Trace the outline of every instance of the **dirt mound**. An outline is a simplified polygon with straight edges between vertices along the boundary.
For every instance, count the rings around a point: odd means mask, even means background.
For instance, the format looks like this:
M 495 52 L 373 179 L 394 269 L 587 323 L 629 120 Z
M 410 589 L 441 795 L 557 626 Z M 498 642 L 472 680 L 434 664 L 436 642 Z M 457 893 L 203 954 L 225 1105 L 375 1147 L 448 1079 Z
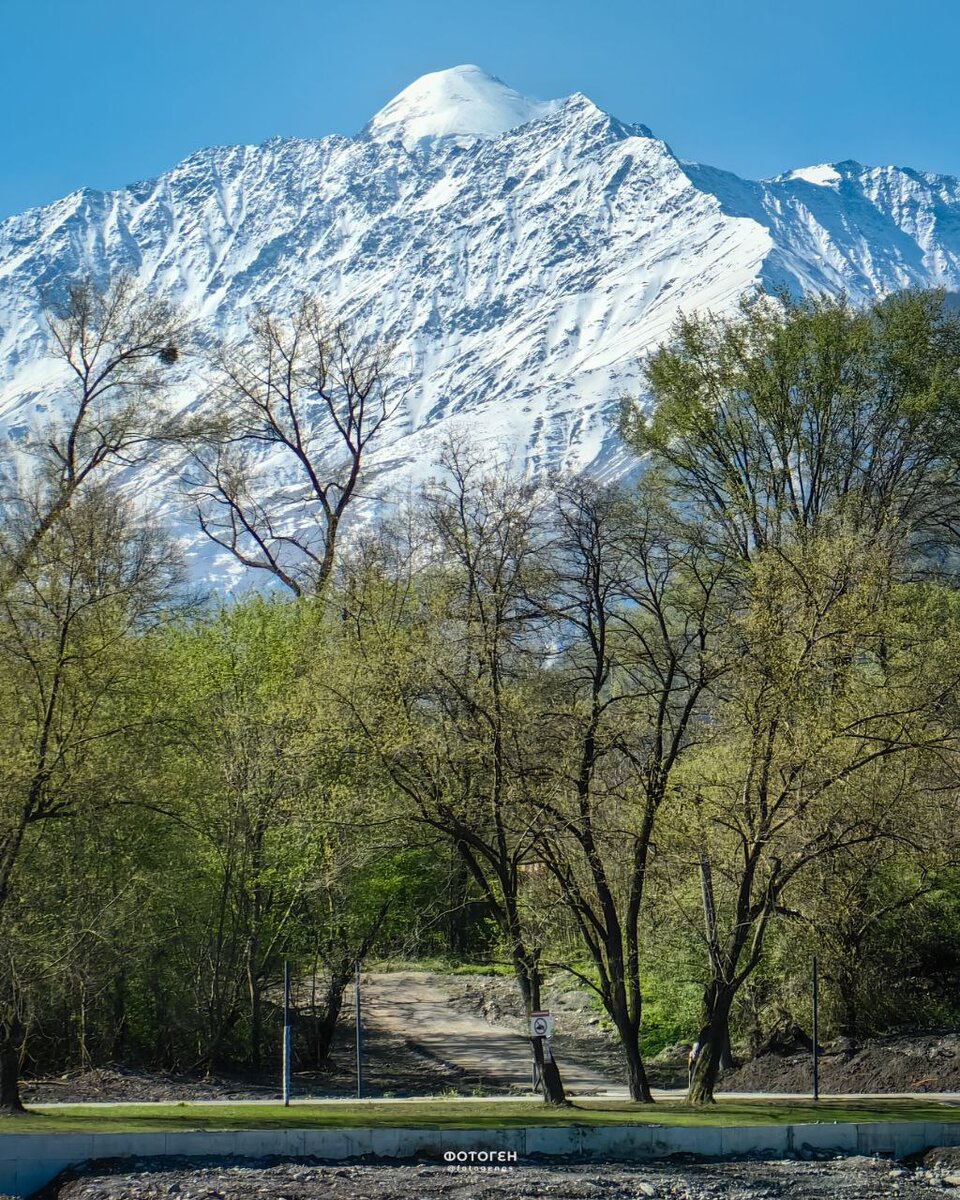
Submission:
M 960 1034 L 936 1034 L 929 1035 L 894 1036 L 869 1040 L 858 1046 L 851 1042 L 825 1047 L 819 1058 L 820 1088 L 825 1093 L 939 1092 L 960 1091 Z M 785 1055 L 765 1054 L 722 1076 L 721 1086 L 724 1091 L 742 1091 L 805 1092 L 811 1088 L 811 1054 L 806 1052 Z

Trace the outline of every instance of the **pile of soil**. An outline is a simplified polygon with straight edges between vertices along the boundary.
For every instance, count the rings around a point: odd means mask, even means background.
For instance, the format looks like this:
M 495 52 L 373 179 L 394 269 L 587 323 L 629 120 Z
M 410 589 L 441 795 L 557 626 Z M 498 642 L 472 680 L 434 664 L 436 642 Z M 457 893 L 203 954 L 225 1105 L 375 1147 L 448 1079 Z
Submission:
M 142 1071 L 121 1066 L 110 1066 L 100 1068 L 73 1071 L 54 1077 L 22 1081 L 21 1093 L 24 1103 L 142 1102 L 159 1102 L 266 1099 L 277 1089 L 251 1080 L 233 1079 L 213 1075 L 204 1077 Z
M 442 1164 L 370 1165 L 322 1165 L 308 1160 L 220 1165 L 187 1160 L 175 1166 L 155 1160 L 93 1165 L 78 1176 L 69 1172 L 43 1193 L 44 1200 L 155 1200 L 159 1197 L 190 1198 L 215 1197 L 219 1200 L 314 1200 L 321 1197 L 348 1200 L 398 1200 L 406 1195 L 422 1200 L 529 1200 L 550 1196 L 562 1200 L 846 1200 L 921 1200 L 944 1195 L 945 1176 L 922 1167 L 908 1169 L 887 1161 L 858 1157 L 821 1161 L 607 1164 L 575 1164 L 539 1161 L 499 1170 L 446 1167 Z
M 871 1039 L 859 1045 L 849 1042 L 823 1048 L 819 1057 L 820 1089 L 826 1093 L 927 1092 L 960 1092 L 960 1035 L 948 1033 L 928 1035 L 902 1035 Z M 794 1093 L 808 1091 L 811 1086 L 811 1054 L 807 1052 L 786 1055 L 765 1054 L 722 1076 L 721 1087 L 724 1091 L 766 1091 Z

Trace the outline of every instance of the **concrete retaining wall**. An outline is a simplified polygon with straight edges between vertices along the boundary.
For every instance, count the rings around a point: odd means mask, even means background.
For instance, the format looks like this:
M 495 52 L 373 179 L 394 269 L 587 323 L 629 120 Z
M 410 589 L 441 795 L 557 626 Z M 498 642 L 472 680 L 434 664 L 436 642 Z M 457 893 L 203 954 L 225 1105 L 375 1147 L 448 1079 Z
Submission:
M 0 1134 L 0 1195 L 26 1196 L 54 1178 L 62 1169 L 92 1159 L 119 1157 L 210 1156 L 253 1158 L 271 1155 L 337 1160 L 369 1154 L 384 1158 L 415 1158 L 440 1164 L 448 1153 L 479 1151 L 514 1151 L 518 1167 L 535 1155 L 637 1159 L 661 1157 L 680 1152 L 710 1156 L 760 1154 L 783 1156 L 807 1149 L 845 1153 L 906 1155 L 936 1145 L 960 1145 L 960 1123 L 917 1122 L 835 1123 L 737 1127 L 589 1126 L 547 1126 L 499 1130 L 437 1130 L 421 1129 L 281 1130 L 238 1132 L 116 1133 L 88 1134 Z

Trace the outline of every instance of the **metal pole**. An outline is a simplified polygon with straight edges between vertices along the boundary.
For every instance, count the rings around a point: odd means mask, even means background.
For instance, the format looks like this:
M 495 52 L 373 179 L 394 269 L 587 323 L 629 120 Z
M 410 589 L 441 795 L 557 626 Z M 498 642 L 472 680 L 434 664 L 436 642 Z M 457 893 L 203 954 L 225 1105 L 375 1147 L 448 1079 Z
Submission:
M 812 1069 L 813 1101 L 819 1100 L 818 1057 L 818 982 L 817 959 L 814 955 L 812 962 Z
M 284 1016 L 282 1062 L 282 1104 L 288 1107 L 290 1099 L 291 1071 L 291 1020 L 290 997 L 290 973 L 289 962 L 285 960 L 284 967 L 283 1000 Z
M 362 1100 L 363 1092 L 362 1053 L 363 1030 L 362 1025 L 361 994 L 361 966 L 359 958 L 355 965 L 355 1015 L 356 1037 L 356 1078 L 357 1098 Z

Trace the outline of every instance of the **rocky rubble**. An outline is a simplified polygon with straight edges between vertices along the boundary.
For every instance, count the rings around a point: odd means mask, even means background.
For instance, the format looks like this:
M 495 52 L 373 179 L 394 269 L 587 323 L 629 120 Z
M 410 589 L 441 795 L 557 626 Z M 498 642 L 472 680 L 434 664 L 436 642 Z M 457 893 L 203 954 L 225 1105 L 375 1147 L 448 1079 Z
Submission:
M 950 1196 L 951 1164 L 930 1151 L 923 1161 L 912 1167 L 889 1161 L 858 1156 L 814 1161 L 798 1160 L 632 1164 L 581 1164 L 539 1161 L 499 1170 L 454 1168 L 432 1163 L 395 1165 L 351 1164 L 331 1165 L 308 1161 L 216 1163 L 186 1160 L 176 1164 L 143 1161 L 93 1165 L 81 1174 L 61 1179 L 45 1192 L 42 1200 L 311 1200 L 322 1197 L 332 1200 L 392 1200 L 409 1195 L 417 1200 L 525 1200 L 547 1196 L 561 1200 L 858 1200 L 914 1200 Z

